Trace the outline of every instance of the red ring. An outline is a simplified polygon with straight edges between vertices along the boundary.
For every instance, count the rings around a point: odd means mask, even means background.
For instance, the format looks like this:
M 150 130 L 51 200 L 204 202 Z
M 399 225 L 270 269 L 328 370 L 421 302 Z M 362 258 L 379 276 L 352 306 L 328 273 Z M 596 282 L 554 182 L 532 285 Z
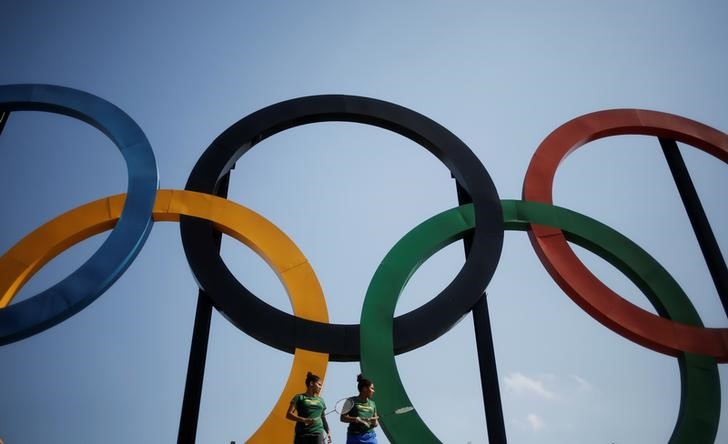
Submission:
M 611 290 L 589 271 L 572 250 L 561 230 L 532 223 L 529 235 L 532 244 L 541 261 L 554 280 L 578 305 L 598 321 L 617 333 L 637 343 L 659 352 L 675 356 L 683 352 L 689 352 L 712 356 L 720 362 L 728 362 L 728 328 L 703 328 L 675 322 L 653 314 L 627 301 Z M 553 181 L 557 167 L 572 152 L 584 144 L 602 138 L 619 135 L 647 135 L 671 139 L 691 145 L 728 163 L 728 135 L 698 122 L 675 115 L 653 111 L 630 109 L 617 109 L 596 112 L 573 119 L 555 130 L 543 141 L 532 157 L 524 180 L 523 200 L 552 204 Z

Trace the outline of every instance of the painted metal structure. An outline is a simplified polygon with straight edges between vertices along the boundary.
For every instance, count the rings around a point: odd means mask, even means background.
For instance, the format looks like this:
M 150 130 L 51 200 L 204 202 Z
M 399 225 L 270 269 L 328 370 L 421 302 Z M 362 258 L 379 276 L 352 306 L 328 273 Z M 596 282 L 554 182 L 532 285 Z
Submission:
M 217 230 L 243 243 L 261 256 L 271 267 L 283 284 L 289 296 L 294 313 L 302 318 L 323 322 L 328 320 L 326 304 L 319 282 L 306 258 L 287 236 L 270 222 L 255 212 L 231 201 L 207 194 L 178 190 L 159 190 L 152 212 L 153 221 L 178 222 L 182 216 L 194 217 L 211 222 Z M 72 210 L 48 222 L 25 237 L 0 258 L 0 268 L 3 278 L 0 288 L 1 301 L 0 308 L 6 307 L 23 284 L 46 263 L 66 249 L 92 236 L 113 228 L 118 224 L 127 195 L 123 194 L 100 199 Z M 253 436 L 251 442 L 285 442 L 290 439 L 290 423 L 280 411 L 287 409 L 290 399 L 299 392 L 301 381 L 305 380 L 307 371 L 313 371 L 324 377 L 329 357 L 325 354 L 296 348 L 289 378 L 279 399 L 264 423 Z M 21 257 L 23 266 L 9 268 L 8 264 L 21 264 Z
M 612 291 L 590 272 L 569 247 L 566 238 L 561 230 L 532 223 L 529 233 L 534 248 L 552 277 L 576 303 L 593 317 L 611 329 L 633 341 L 662 353 L 674 356 L 684 351 L 716 357 L 722 363 L 728 358 L 728 328 L 701 328 L 676 322 L 648 312 L 627 301 Z M 524 180 L 523 193 L 524 200 L 551 204 L 553 180 L 557 167 L 567 155 L 587 143 L 605 137 L 630 134 L 649 135 L 687 143 L 700 149 L 728 163 L 728 135 L 694 121 L 673 115 L 651 111 L 623 109 L 596 112 L 571 120 L 550 134 L 539 147 L 533 156 Z
M 460 272 L 449 286 L 425 305 L 395 319 L 395 349 L 397 353 L 406 352 L 432 341 L 447 331 L 470 310 L 483 293 L 496 267 L 502 246 L 503 230 L 499 199 L 494 185 L 482 164 L 466 145 L 442 126 L 420 114 L 397 105 L 363 97 L 330 95 L 306 97 L 282 102 L 260 110 L 238 121 L 220 135 L 201 156 L 188 179 L 186 189 L 211 194 L 217 190 L 219 180 L 255 144 L 281 131 L 305 124 L 329 121 L 347 121 L 377 126 L 401 134 L 426 148 L 445 164 L 459 183 L 472 197 L 478 222 L 473 234 L 472 249 Z M 239 328 L 264 343 L 289 353 L 298 347 L 330 354 L 333 361 L 350 361 L 359 359 L 359 326 L 317 323 L 292 316 L 265 303 L 248 291 L 227 269 L 213 243 L 210 225 L 201 221 L 181 220 L 182 240 L 188 261 L 198 283 L 209 294 L 217 308 L 225 313 L 229 320 Z
M 201 288 L 178 442 L 194 442 L 212 305 L 242 331 L 271 346 L 295 355 L 287 386 L 266 420 L 248 442 L 291 442 L 294 424 L 284 419 L 288 404 L 309 370 L 324 376 L 328 361 L 360 361 L 365 374 L 376 382 L 383 429 L 392 442 L 439 442 L 414 410 L 398 415 L 385 415 L 410 403 L 397 374 L 394 356 L 424 345 L 441 336 L 466 314 L 473 310 L 489 437 L 493 441 L 506 442 L 485 292 L 499 259 L 505 229 L 527 231 L 542 263 L 565 292 L 589 314 L 615 332 L 646 347 L 678 358 L 682 385 L 680 412 L 670 442 L 710 443 L 716 438 L 720 406 L 720 386 L 716 364 L 728 362 L 728 329 L 704 327 L 686 295 L 663 268 L 635 244 L 592 218 L 552 205 L 551 187 L 556 168 L 566 155 L 589 141 L 620 134 L 643 134 L 659 137 L 696 231 L 708 233 L 701 245 L 724 303 L 725 264 L 697 204 L 675 141 L 687 143 L 728 162 L 728 135 L 680 116 L 644 110 L 611 110 L 588 114 L 566 123 L 546 138 L 534 155 L 524 180 L 523 201 L 501 201 L 484 166 L 464 143 L 441 125 L 407 108 L 370 98 L 335 95 L 306 97 L 278 103 L 243 118 L 220 135 L 203 154 L 192 171 L 185 190 L 156 190 L 158 181 L 153 153 L 142 131 L 125 113 L 102 99 L 73 89 L 46 85 L 0 85 L 0 133 L 12 111 L 35 110 L 65 114 L 94 125 L 112 139 L 124 156 L 129 172 L 129 193 L 99 200 L 62 214 L 31 233 L 0 257 L 0 345 L 17 341 L 49 328 L 83 309 L 113 284 L 139 252 L 154 221 L 179 221 L 186 257 Z M 324 297 L 317 278 L 303 255 L 283 233 L 261 216 L 223 198 L 231 168 L 253 145 L 277 133 L 296 126 L 323 121 L 346 121 L 373 125 L 402 135 L 425 147 L 451 170 L 462 206 L 433 217 L 410 232 L 387 254 L 369 286 L 359 325 L 329 324 Z M 261 301 L 232 276 L 219 255 L 220 232 L 245 243 L 268 262 L 282 280 L 294 307 L 291 316 Z M 425 305 L 394 319 L 397 296 L 417 267 L 440 248 L 462 238 L 465 242 L 466 262 L 451 284 Z M 21 286 L 47 262 L 73 244 L 107 229 L 113 232 L 89 260 L 56 286 L 17 304 L 9 304 Z M 655 316 L 620 298 L 590 273 L 569 248 L 568 242 L 576 243 L 603 257 L 624 273 L 643 291 L 659 313 Z
M 131 118 L 116 106 L 91 94 L 64 87 L 45 85 L 0 86 L 0 110 L 4 114 L 13 111 L 43 111 L 65 115 L 79 119 L 99 129 L 118 147 L 126 163 L 128 171 L 128 195 L 123 208 L 123 216 L 96 253 L 75 271 L 54 286 L 28 299 L 0 311 L 0 345 L 30 336 L 53 326 L 72 316 L 92 302 L 116 281 L 132 262 L 143 246 L 152 226 L 151 212 L 158 183 L 156 161 L 152 149 L 143 132 Z M 26 265 L 23 258 L 17 258 L 18 263 L 8 263 L 0 273 L 4 274 L 13 267 L 22 267 Z M 0 303 L 7 305 L 8 300 L 0 299 Z
M 377 382 L 378 393 L 377 402 L 381 412 L 389 412 L 412 404 L 404 389 L 397 370 L 391 341 L 392 325 L 391 320 L 399 295 L 418 267 L 439 250 L 467 235 L 474 225 L 471 206 L 467 205 L 444 212 L 424 222 L 402 238 L 385 257 L 372 278 L 362 309 L 362 370 Z M 504 223 L 507 230 L 528 231 L 530 223 L 560 229 L 569 240 L 597 254 L 625 273 L 645 294 L 662 316 L 698 327 L 704 326 L 686 295 L 664 268 L 634 243 L 607 226 L 578 213 L 555 206 L 533 202 L 503 200 Z M 670 443 L 710 443 L 715 439 L 720 411 L 720 384 L 717 366 L 714 358 L 681 352 L 678 356 L 681 374 L 682 392 L 680 412 Z M 440 442 L 415 412 L 390 417 L 383 425 L 391 441 L 398 443 L 427 443 Z

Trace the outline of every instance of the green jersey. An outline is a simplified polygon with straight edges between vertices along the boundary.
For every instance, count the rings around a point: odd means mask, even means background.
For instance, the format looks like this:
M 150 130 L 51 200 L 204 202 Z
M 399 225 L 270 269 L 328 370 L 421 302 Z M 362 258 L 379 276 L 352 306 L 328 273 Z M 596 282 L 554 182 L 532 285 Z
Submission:
M 308 396 L 304 394 L 295 395 L 290 403 L 294 406 L 298 416 L 305 418 L 315 418 L 315 420 L 311 425 L 307 425 L 301 422 L 297 422 L 295 428 L 295 434 L 297 435 L 324 433 L 323 423 L 321 418 L 325 411 L 326 407 L 323 399 L 317 396 Z
M 362 402 L 358 396 L 350 398 L 354 402 L 352 409 L 345 416 L 358 417 L 365 419 L 371 418 L 377 415 L 376 405 L 374 401 L 370 399 Z M 363 434 L 371 430 L 371 427 L 369 427 L 360 423 L 350 423 L 347 429 L 347 434 Z

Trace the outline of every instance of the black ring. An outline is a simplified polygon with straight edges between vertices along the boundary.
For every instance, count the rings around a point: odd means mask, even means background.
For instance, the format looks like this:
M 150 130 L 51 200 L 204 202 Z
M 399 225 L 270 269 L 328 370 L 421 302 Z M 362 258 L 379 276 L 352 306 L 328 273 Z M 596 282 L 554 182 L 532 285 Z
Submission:
M 251 114 L 235 123 L 216 138 L 200 158 L 191 173 L 185 189 L 215 195 L 220 180 L 243 154 L 260 141 L 286 129 L 311 123 L 330 121 L 356 122 L 384 128 L 406 137 L 426 148 L 446 165 L 460 186 L 470 194 L 474 205 L 475 219 L 471 250 L 462 268 L 452 282 L 436 297 L 420 307 L 394 319 L 394 346 L 397 354 L 412 350 L 428 343 L 445 333 L 468 313 L 482 295 L 494 272 L 500 257 L 504 232 L 500 198 L 486 169 L 472 151 L 450 131 L 425 116 L 398 105 L 370 98 L 340 95 L 324 95 L 298 98 L 272 105 Z M 359 325 L 328 324 L 306 320 L 281 311 L 259 299 L 237 281 L 222 260 L 213 237 L 214 229 L 209 221 L 182 216 L 180 227 L 185 254 L 200 288 L 210 296 L 216 308 L 238 328 L 265 344 L 290 353 L 299 348 L 330 354 L 330 359 L 336 361 L 354 361 L 359 359 Z

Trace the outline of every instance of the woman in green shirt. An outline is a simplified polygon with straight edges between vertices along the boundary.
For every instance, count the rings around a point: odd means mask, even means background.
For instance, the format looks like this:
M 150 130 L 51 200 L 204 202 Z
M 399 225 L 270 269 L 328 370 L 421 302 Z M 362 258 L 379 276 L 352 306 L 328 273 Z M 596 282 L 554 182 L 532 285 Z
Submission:
M 294 396 L 287 412 L 286 418 L 296 422 L 294 440 L 294 444 L 324 444 L 328 436 L 328 443 L 331 443 L 331 437 L 324 413 L 326 408 L 324 401 L 319 395 L 322 387 L 322 382 L 319 376 L 313 374 L 308 371 L 305 383 L 306 385 L 306 392 Z
M 346 444 L 377 444 L 376 434 L 373 429 L 378 426 L 378 416 L 375 402 L 371 399 L 374 394 L 374 385 L 372 381 L 365 378 L 360 374 L 357 378 L 357 387 L 360 395 L 350 398 L 354 406 L 347 412 L 343 412 L 340 417 L 341 422 L 349 423 L 347 430 L 347 439 Z

